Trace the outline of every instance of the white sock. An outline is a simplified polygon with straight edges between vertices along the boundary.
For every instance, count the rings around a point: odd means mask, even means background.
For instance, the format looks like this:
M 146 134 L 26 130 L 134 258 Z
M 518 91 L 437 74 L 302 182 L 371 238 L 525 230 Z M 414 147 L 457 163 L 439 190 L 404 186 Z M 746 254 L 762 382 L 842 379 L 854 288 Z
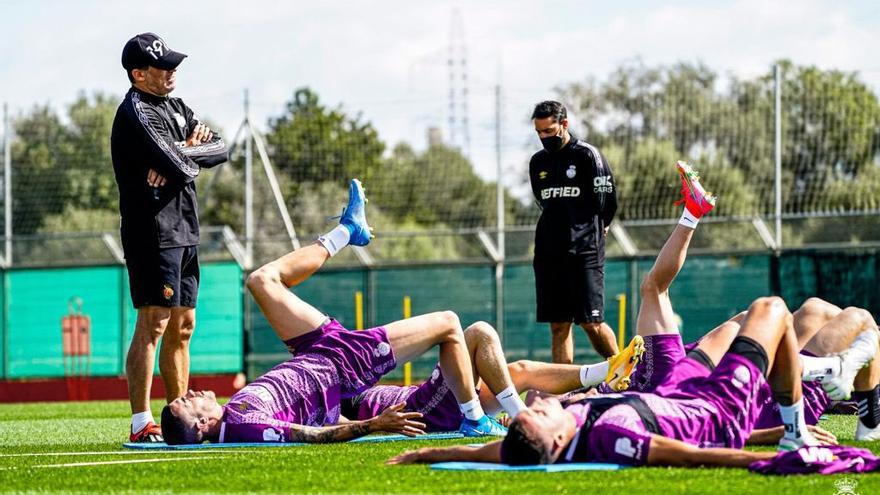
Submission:
M 155 423 L 151 412 L 149 409 L 146 411 L 132 414 L 132 419 L 131 432 L 136 433 L 140 431 L 150 423 Z
M 485 414 L 482 408 L 478 397 L 472 400 L 465 403 L 460 403 L 459 407 L 462 413 L 467 419 L 471 420 L 476 421 L 482 418 Z
M 680 217 L 679 224 L 692 229 L 696 229 L 698 222 L 699 224 L 700 219 L 696 217 L 685 207 L 682 216 Z
M 520 412 L 524 411 L 527 407 L 520 397 L 516 390 L 512 385 L 495 396 L 504 410 L 511 418 L 515 418 Z
M 350 232 L 346 226 L 340 224 L 326 234 L 318 238 L 318 242 L 326 248 L 332 258 L 333 256 L 348 244 L 350 239 Z
M 799 442 L 803 442 L 805 436 L 810 436 L 806 426 L 803 409 L 803 397 L 797 402 L 789 406 L 785 406 L 779 405 L 779 409 L 784 427 L 784 438 Z
M 599 363 L 590 365 L 582 365 L 579 372 L 581 384 L 585 387 L 593 387 L 603 382 L 608 374 L 610 365 L 609 361 L 606 360 Z
M 802 381 L 816 381 L 820 382 L 828 380 L 840 374 L 841 370 L 841 362 L 839 357 L 814 357 L 801 355 L 800 358 L 802 365 Z

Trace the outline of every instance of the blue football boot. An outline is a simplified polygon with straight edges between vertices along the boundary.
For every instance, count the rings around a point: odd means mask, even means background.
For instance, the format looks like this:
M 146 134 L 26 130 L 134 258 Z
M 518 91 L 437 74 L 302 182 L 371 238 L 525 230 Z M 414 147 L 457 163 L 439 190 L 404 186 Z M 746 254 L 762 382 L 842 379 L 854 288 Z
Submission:
M 505 436 L 507 433 L 507 428 L 503 426 L 496 420 L 488 415 L 484 415 L 480 420 L 474 420 L 464 419 L 461 424 L 458 432 L 467 437 L 496 436 Z
M 350 232 L 349 244 L 356 246 L 363 246 L 367 245 L 372 237 L 371 230 L 367 222 L 365 215 L 365 204 L 367 200 L 365 196 L 363 187 L 358 179 L 352 179 L 350 184 L 349 195 L 349 201 L 340 219 L 340 224 L 344 225 Z

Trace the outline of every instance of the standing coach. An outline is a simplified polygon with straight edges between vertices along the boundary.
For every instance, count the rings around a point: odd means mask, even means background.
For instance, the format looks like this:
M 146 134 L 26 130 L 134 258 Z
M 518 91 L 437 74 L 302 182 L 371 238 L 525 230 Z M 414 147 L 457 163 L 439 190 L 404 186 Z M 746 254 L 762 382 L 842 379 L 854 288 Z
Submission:
M 529 172 L 532 191 L 542 210 L 536 229 L 534 266 L 537 304 L 537 321 L 550 323 L 552 338 L 552 357 L 554 363 L 572 363 L 574 351 L 571 322 L 579 324 L 586 332 L 595 350 L 605 358 L 618 352 L 614 333 L 604 321 L 604 291 L 605 237 L 617 207 L 616 194 L 610 168 L 598 149 L 585 141 L 578 139 L 569 132 L 566 107 L 555 101 L 545 101 L 536 105 L 532 115 L 534 126 L 544 148 L 533 155 L 530 161 Z
M 167 96 L 174 90 L 177 67 L 187 55 L 171 50 L 160 37 L 152 33 L 144 33 L 131 38 L 122 49 L 122 64 L 132 85 L 115 115 L 111 138 L 112 160 L 120 197 L 121 237 L 128 271 L 132 301 L 137 311 L 137 322 L 126 360 L 126 372 L 132 416 L 130 438 L 132 442 L 162 442 L 161 429 L 154 423 L 149 404 L 156 348 L 162 337 L 159 359 L 168 402 L 183 395 L 189 386 L 189 342 L 194 330 L 199 277 L 198 251 L 199 227 L 195 183 L 201 167 L 213 167 L 228 160 L 228 151 L 224 141 L 196 118 L 193 112 L 181 99 Z

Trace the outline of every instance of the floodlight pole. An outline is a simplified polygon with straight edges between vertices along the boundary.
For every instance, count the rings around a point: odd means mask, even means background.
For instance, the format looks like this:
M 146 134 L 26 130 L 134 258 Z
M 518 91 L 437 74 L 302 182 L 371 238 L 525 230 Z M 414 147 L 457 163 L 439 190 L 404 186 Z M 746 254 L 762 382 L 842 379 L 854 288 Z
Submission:
M 3 111 L 4 135 L 4 173 L 3 177 L 4 191 L 4 209 L 5 267 L 11 267 L 12 263 L 12 203 L 11 138 L 10 122 L 8 112 L 8 104 L 4 102 Z
M 782 199 L 781 188 L 782 160 L 781 111 L 781 73 L 780 66 L 778 63 L 774 66 L 775 92 L 775 144 L 774 148 L 775 156 L 775 247 L 778 253 L 782 247 Z

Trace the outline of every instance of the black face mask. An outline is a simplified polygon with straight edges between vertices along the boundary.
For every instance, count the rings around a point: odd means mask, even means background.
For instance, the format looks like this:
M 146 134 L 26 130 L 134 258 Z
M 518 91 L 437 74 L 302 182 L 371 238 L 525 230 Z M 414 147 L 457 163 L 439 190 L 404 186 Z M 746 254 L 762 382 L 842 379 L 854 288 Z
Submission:
M 543 138 L 539 138 L 545 150 L 549 152 L 555 152 L 561 149 L 563 145 L 563 138 L 561 135 L 547 137 Z

